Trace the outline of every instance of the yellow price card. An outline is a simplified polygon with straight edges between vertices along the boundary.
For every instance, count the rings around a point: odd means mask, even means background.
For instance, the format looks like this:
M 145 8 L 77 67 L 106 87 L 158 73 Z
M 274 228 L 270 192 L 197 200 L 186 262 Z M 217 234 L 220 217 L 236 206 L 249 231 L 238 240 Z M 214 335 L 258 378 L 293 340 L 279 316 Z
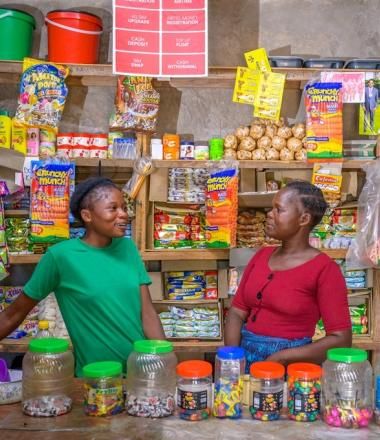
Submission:
M 255 50 L 247 52 L 244 54 L 247 65 L 250 69 L 254 70 L 258 70 L 262 72 L 271 72 L 271 68 L 267 55 L 266 51 L 264 48 L 260 48 Z
M 245 67 L 238 67 L 237 70 L 234 89 L 233 96 L 233 102 L 244 104 L 254 105 L 255 97 L 257 94 L 261 75 L 259 71 L 254 71 Z

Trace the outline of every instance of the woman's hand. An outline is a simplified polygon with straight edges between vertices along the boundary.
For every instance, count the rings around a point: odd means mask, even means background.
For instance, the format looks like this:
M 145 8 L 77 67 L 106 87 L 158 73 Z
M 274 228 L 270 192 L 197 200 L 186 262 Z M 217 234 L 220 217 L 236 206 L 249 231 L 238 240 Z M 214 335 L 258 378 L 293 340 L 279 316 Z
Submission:
M 141 299 L 142 309 L 142 318 L 143 330 L 145 335 L 147 339 L 152 339 L 165 340 L 166 338 L 161 322 L 153 305 L 150 294 L 148 285 L 141 285 L 140 288 Z
M 326 359 L 327 350 L 340 347 L 351 347 L 352 343 L 352 333 L 350 328 L 342 331 L 331 332 L 324 337 L 312 343 L 300 347 L 290 348 L 274 353 L 265 360 L 269 361 L 278 362 L 286 366 L 287 365 L 294 362 L 309 362 L 317 364 L 322 364 Z

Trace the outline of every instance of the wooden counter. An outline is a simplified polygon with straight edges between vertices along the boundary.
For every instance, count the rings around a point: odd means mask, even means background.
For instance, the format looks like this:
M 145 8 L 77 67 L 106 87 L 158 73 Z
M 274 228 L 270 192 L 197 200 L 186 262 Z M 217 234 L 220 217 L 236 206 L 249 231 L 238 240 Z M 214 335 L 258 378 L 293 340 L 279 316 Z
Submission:
M 0 439 L 5 440 L 122 440 L 126 439 L 141 440 L 158 440 L 219 439 L 238 440 L 253 439 L 257 440 L 266 439 L 297 440 L 322 440 L 326 439 L 337 440 L 357 439 L 376 440 L 380 439 L 380 427 L 373 425 L 367 430 L 353 431 L 331 428 L 321 422 L 309 423 L 299 423 L 286 420 L 265 423 L 254 421 L 248 416 L 248 409 L 244 418 L 239 421 L 211 419 L 201 422 L 188 422 L 180 420 L 175 416 L 164 419 L 145 419 L 128 416 L 124 413 L 119 415 L 107 418 L 99 418 L 89 417 L 83 414 L 81 403 L 81 381 L 76 380 L 75 404 L 71 413 L 55 418 L 35 418 L 23 415 L 19 404 L 0 406 Z

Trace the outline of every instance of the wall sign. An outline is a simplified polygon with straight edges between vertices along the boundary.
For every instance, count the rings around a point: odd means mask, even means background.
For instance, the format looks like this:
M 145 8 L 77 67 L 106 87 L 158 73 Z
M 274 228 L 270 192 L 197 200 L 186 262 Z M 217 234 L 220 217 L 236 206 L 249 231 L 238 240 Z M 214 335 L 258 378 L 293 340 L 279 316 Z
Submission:
M 133 75 L 139 75 L 155 77 L 196 77 L 208 75 L 208 28 L 207 17 L 208 7 L 207 0 L 113 0 L 113 70 L 114 74 Z

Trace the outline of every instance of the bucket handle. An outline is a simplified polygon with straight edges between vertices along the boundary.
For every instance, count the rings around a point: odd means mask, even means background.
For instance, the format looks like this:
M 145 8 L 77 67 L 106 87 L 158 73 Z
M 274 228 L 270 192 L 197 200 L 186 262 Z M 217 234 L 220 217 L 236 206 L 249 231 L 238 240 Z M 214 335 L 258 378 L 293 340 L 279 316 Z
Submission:
M 98 35 L 102 34 L 103 30 L 99 31 L 92 31 L 82 30 L 75 28 L 63 25 L 55 22 L 45 17 L 45 22 L 54 26 L 58 27 L 62 29 L 80 33 L 91 35 Z M 0 17 L 1 19 L 1 15 Z
M 7 11 L 9 12 L 5 12 L 4 14 L 0 15 L 0 19 L 5 18 L 12 15 L 11 12 Z

